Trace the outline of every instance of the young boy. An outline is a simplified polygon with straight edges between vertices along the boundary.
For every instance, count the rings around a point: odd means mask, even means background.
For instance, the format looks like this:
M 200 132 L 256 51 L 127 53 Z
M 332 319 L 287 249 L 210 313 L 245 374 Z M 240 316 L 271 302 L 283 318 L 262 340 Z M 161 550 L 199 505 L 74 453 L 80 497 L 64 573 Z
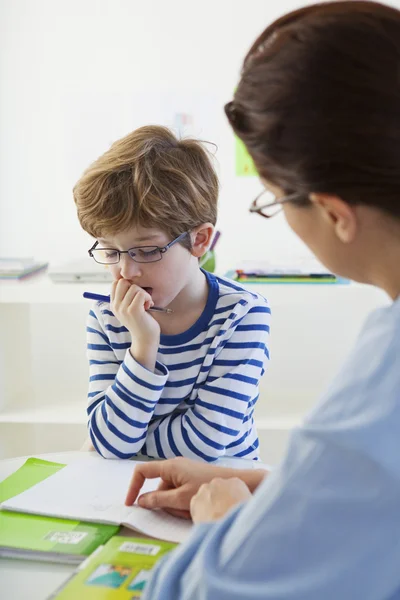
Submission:
M 81 226 L 97 240 L 88 253 L 99 263 L 108 265 L 114 278 L 111 291 L 111 304 L 99 303 L 90 311 L 87 330 L 90 371 L 88 422 L 90 438 L 96 450 L 105 458 L 129 458 L 139 453 L 153 457 L 166 458 L 182 455 L 212 461 L 224 456 L 244 457 L 257 460 L 259 443 L 253 420 L 254 406 L 258 398 L 258 385 L 267 361 L 270 309 L 265 299 L 226 279 L 215 276 L 199 269 L 199 258 L 208 250 L 217 216 L 218 180 L 207 153 L 199 142 L 192 139 L 178 140 L 166 127 L 148 126 L 139 129 L 117 142 L 86 171 L 73 190 Z M 152 306 L 168 308 L 168 312 L 151 311 Z

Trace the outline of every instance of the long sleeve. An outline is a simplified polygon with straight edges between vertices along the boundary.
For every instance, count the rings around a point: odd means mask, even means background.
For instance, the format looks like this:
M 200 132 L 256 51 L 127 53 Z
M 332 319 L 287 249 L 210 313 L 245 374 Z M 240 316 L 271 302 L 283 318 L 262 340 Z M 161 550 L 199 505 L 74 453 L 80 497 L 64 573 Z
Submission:
M 348 363 L 319 405 L 309 416 L 302 427 L 292 434 L 285 460 L 260 487 L 248 503 L 235 509 L 220 522 L 195 528 L 192 537 L 157 568 L 145 591 L 145 597 L 152 600 L 301 600 L 398 600 L 400 595 L 400 466 L 398 449 L 400 425 L 400 299 L 393 308 L 372 317 Z
M 111 343 L 95 313 L 90 311 L 87 329 L 88 339 L 87 351 L 90 365 L 88 418 L 89 435 L 96 450 L 105 458 L 129 458 L 140 452 L 144 444 L 149 424 L 168 377 L 168 372 L 164 366 L 157 362 L 155 373 L 151 372 L 138 363 L 130 354 L 129 347 L 125 349 L 125 359 L 120 363 L 115 354 Z

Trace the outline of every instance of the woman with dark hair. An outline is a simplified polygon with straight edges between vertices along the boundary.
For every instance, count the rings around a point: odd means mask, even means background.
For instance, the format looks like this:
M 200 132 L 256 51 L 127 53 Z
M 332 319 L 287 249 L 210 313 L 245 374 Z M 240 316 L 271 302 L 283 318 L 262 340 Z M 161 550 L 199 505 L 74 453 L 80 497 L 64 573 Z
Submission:
M 234 99 L 225 110 L 235 132 L 245 142 L 266 188 L 274 193 L 277 200 L 266 203 L 260 195 L 250 210 L 269 218 L 281 207 L 290 226 L 328 268 L 343 276 L 380 287 L 393 299 L 391 305 L 372 313 L 344 367 L 316 407 L 292 435 L 283 463 L 267 479 L 262 471 L 238 472 L 180 459 L 137 465 L 126 502 L 134 502 L 146 477 L 162 476 L 161 489 L 139 498 L 139 505 L 163 509 L 192 518 L 197 525 L 190 539 L 159 565 L 147 589 L 147 599 L 269 600 L 400 600 L 400 51 L 400 12 L 384 5 L 360 0 L 318 4 L 287 14 L 265 30 L 247 55 Z

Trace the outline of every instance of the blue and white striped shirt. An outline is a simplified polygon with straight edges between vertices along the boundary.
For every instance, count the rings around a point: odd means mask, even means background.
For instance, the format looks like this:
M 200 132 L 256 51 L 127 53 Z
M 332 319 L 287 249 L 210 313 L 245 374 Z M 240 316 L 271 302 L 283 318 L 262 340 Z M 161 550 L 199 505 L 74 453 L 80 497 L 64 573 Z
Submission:
M 213 461 L 224 456 L 232 456 L 258 459 L 258 439 L 253 418 L 254 408 L 259 392 L 259 381 L 269 357 L 268 348 L 270 309 L 265 298 L 248 291 L 230 280 L 206 273 L 209 289 L 208 299 L 204 311 L 195 324 L 183 333 L 176 335 L 161 335 L 155 372 L 149 371 L 136 361 L 129 352 L 131 337 L 127 329 L 120 324 L 106 303 L 97 303 L 90 312 L 87 327 L 90 370 L 88 417 L 89 434 L 96 450 L 105 458 L 129 458 L 139 453 L 153 457 L 166 458 L 181 456 Z

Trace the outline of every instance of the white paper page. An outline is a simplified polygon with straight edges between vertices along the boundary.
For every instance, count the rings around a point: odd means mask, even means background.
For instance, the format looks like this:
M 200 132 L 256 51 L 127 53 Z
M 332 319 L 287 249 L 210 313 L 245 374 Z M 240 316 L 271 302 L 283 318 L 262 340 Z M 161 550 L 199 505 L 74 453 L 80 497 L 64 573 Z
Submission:
M 182 542 L 186 540 L 190 534 L 193 527 L 192 521 L 187 520 L 175 517 L 163 511 L 157 510 L 147 510 L 135 505 L 127 520 L 123 524 L 146 535 L 173 542 Z
M 84 521 L 115 524 L 128 524 L 132 527 L 134 522 L 140 525 L 140 531 L 145 534 L 171 541 L 182 541 L 181 519 L 159 512 L 155 513 L 152 519 L 152 512 L 136 506 L 127 507 L 123 504 L 137 461 L 106 460 L 98 456 L 91 455 L 90 457 L 71 463 L 49 478 L 3 503 L 0 507 L 9 510 Z M 145 480 L 142 493 L 155 490 L 158 486 L 160 479 Z M 139 515 L 132 520 L 132 515 L 136 511 Z M 147 522 L 151 530 L 146 529 Z M 165 522 L 165 532 L 162 526 Z M 187 523 L 184 530 L 187 531 Z

